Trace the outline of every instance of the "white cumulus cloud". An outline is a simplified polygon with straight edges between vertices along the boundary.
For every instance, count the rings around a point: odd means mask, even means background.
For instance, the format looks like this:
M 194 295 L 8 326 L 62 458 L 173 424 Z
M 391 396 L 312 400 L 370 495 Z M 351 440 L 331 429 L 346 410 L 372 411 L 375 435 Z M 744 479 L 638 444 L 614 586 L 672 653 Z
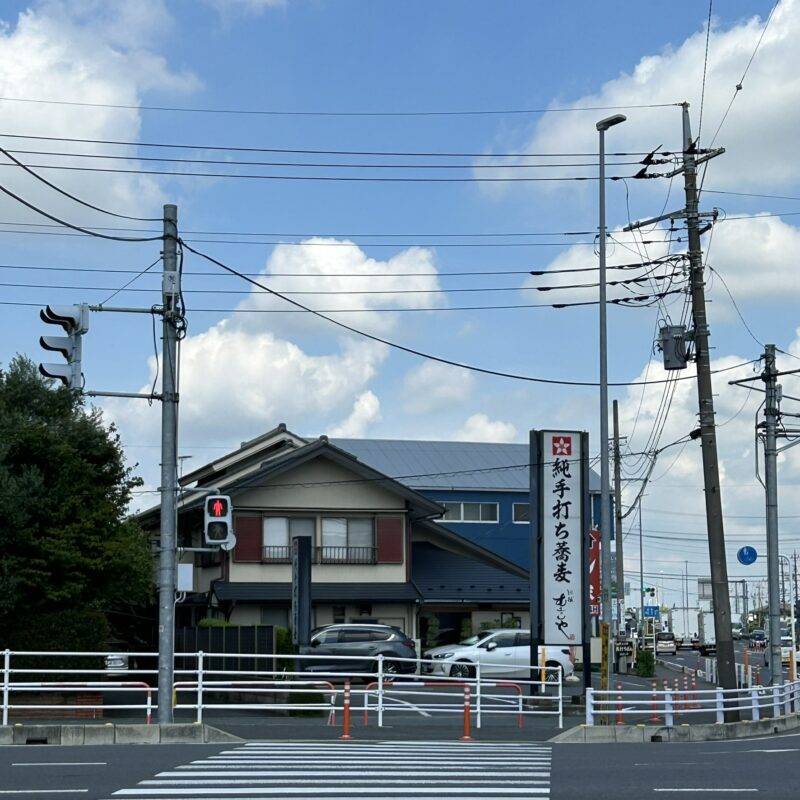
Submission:
M 457 441 L 480 442 L 514 442 L 517 436 L 517 429 L 512 423 L 490 419 L 486 413 L 476 413 L 469 417 L 458 431 L 451 437 Z
M 470 400 L 475 384 L 474 374 L 466 370 L 434 362 L 425 362 L 406 373 L 403 390 L 405 398 L 404 409 L 410 414 L 426 414 L 436 411 L 458 407 Z
M 364 392 L 356 398 L 351 412 L 345 420 L 331 430 L 330 435 L 335 437 L 350 438 L 358 438 L 364 436 L 372 424 L 380 419 L 380 402 L 378 397 L 370 390 Z

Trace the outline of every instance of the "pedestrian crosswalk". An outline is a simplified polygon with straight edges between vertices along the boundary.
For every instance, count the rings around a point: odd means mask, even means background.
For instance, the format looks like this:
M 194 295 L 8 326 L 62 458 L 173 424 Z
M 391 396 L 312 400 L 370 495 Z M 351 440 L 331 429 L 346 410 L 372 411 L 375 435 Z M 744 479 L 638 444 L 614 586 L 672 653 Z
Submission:
M 327 743 L 251 742 L 158 774 L 134 787 L 118 789 L 113 796 L 117 800 L 269 800 L 273 798 L 322 798 L 329 800 L 384 798 L 412 798 L 416 800 L 438 800 L 460 798 L 479 800 L 505 800 L 524 797 L 547 798 L 550 793 L 551 750 L 547 744 L 459 742 L 336 742 Z

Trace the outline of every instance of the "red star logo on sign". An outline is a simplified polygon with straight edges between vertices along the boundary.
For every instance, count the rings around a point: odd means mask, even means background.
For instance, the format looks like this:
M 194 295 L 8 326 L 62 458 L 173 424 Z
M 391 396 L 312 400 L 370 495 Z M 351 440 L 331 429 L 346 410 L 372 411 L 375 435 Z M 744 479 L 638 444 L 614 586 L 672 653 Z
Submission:
M 572 456 L 572 440 L 571 436 L 557 436 L 552 439 L 552 456 Z

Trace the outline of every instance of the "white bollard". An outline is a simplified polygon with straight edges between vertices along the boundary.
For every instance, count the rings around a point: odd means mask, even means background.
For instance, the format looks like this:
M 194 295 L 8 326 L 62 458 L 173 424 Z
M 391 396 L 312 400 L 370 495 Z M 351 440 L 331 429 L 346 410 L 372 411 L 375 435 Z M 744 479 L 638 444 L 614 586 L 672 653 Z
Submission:
M 724 713 L 723 692 L 721 688 L 717 687 L 715 696 L 716 700 L 716 723 L 720 724 L 724 722 Z
M 2 704 L 2 726 L 8 726 L 9 706 L 10 665 L 11 651 L 7 648 L 4 652 L 3 675 Z
M 203 679 L 204 655 L 203 651 L 199 651 L 197 655 L 197 714 L 196 719 L 197 723 L 202 723 L 203 703 Z
M 665 692 L 665 725 L 668 727 L 673 727 L 674 725 L 673 709 L 672 690 L 668 689 Z
M 594 690 L 591 686 L 586 689 L 586 726 L 594 726 L 594 709 L 593 705 L 594 695 Z
M 378 657 L 378 673 L 377 677 L 378 689 L 377 707 L 378 723 L 378 727 L 382 727 L 383 719 L 383 687 L 384 682 L 383 663 L 384 657 L 381 653 Z
M 752 709 L 752 720 L 757 722 L 760 718 L 759 697 L 757 688 L 751 687 L 750 689 L 750 693 Z

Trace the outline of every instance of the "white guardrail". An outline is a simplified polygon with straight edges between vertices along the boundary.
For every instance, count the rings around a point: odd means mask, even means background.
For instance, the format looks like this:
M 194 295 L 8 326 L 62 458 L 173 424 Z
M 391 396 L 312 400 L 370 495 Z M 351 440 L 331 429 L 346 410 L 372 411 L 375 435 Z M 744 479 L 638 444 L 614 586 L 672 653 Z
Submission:
M 360 710 L 365 726 L 373 714 L 380 728 L 386 714 L 401 712 L 429 716 L 437 714 L 461 714 L 467 738 L 473 714 L 478 729 L 485 715 L 508 715 L 522 728 L 524 717 L 543 716 L 552 717 L 563 728 L 563 676 L 561 667 L 536 666 L 532 678 L 505 677 L 497 672 L 508 669 L 508 664 L 474 664 L 467 678 L 433 673 L 442 661 L 377 656 L 370 660 L 364 657 L 323 655 L 204 653 L 176 653 L 175 676 L 171 701 L 175 711 L 192 711 L 195 721 L 202 722 L 206 711 L 323 712 L 329 724 L 335 724 L 337 710 L 341 710 L 348 735 L 351 708 Z M 9 651 L 4 650 L 2 673 L 2 725 L 7 725 L 10 717 L 62 715 L 66 712 L 141 712 L 149 724 L 157 707 L 157 653 Z M 111 669 L 104 661 L 109 655 L 128 667 Z M 355 667 L 368 662 L 373 669 L 362 672 Z M 230 662 L 253 669 L 229 669 Z
M 800 712 L 800 681 L 788 682 L 778 685 L 761 687 L 757 686 L 727 690 L 719 687 L 705 690 L 658 689 L 654 680 L 650 690 L 587 690 L 586 711 L 586 725 L 594 725 L 601 716 L 609 723 L 647 722 L 672 727 L 678 717 L 683 717 L 683 722 L 700 721 L 695 715 L 711 714 L 718 723 L 723 723 L 725 711 L 748 712 L 753 721 L 767 716 L 776 717 Z

